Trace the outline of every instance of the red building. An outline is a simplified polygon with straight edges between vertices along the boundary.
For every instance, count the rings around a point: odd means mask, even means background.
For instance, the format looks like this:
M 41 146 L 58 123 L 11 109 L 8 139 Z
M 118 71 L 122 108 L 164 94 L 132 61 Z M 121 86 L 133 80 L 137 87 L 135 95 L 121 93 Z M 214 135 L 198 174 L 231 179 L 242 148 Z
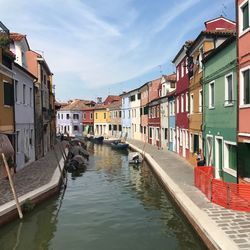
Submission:
M 238 170 L 240 181 L 244 180 L 250 182 L 250 14 L 249 16 L 250 8 L 250 0 L 237 0 L 237 23 L 238 27 L 237 31 L 238 41 L 238 52 L 238 90 L 239 88 L 238 97 L 239 102 L 238 111 Z
M 160 127 L 161 123 L 160 118 L 160 103 L 161 97 L 158 98 L 150 102 L 148 106 L 149 106 L 148 126 L 149 128 L 149 143 L 158 147 L 160 147 L 161 144 L 160 139 L 161 138 L 160 131 Z
M 191 42 L 187 41 L 182 47 L 175 57 L 172 62 L 175 64 L 176 68 L 176 149 L 178 154 L 188 159 L 189 153 L 189 137 L 188 133 L 189 123 L 188 115 L 189 111 L 189 81 L 187 63 L 187 58 L 186 51 Z
M 87 106 L 83 108 L 82 113 L 83 111 L 82 122 L 83 126 L 83 130 L 85 134 L 92 133 L 94 132 L 94 114 L 95 102 L 93 101 L 91 101 L 85 105 Z

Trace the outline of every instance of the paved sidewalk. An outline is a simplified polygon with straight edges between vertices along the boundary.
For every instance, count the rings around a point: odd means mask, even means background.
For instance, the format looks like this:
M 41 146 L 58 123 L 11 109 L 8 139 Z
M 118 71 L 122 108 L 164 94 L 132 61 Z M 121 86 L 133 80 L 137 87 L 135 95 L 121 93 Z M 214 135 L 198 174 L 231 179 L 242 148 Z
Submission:
M 26 166 L 15 174 L 14 173 L 13 178 L 18 197 L 19 197 L 44 185 L 48 183 L 51 179 L 57 166 L 57 162 L 55 154 L 56 151 L 59 160 L 62 156 L 62 154 L 58 143 L 55 146 L 55 153 L 53 149 L 47 153 L 46 156 Z M 1 176 L 0 181 L 0 206 L 8 202 L 13 200 L 13 195 L 11 191 L 9 181 Z M 63 146 L 64 148 L 67 142 L 63 142 Z
M 192 166 L 184 159 L 179 156 L 175 153 L 165 150 L 160 150 L 156 147 L 146 143 L 145 152 L 151 155 L 151 156 L 173 181 L 185 194 L 186 196 L 190 198 L 197 207 L 203 211 L 209 216 L 211 223 L 215 223 L 215 225 L 223 231 L 227 237 L 233 241 L 239 249 L 250 249 L 250 213 L 240 212 L 235 211 L 226 209 L 210 202 L 202 192 L 194 186 L 194 170 Z M 135 140 L 128 140 L 128 142 L 132 144 L 138 148 L 142 150 L 144 146 L 143 142 Z

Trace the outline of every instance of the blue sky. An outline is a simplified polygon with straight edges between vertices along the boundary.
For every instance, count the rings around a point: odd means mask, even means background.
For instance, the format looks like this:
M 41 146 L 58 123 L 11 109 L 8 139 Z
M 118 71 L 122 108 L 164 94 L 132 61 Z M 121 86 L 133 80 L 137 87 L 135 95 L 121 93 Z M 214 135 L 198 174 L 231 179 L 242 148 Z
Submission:
M 60 100 L 67 100 L 71 98 L 94 99 L 98 96 L 104 97 L 109 94 L 119 94 L 124 91 L 138 87 L 147 81 L 160 77 L 161 73 L 168 74 L 173 72 L 174 68 L 171 62 L 185 40 L 194 39 L 204 27 L 204 21 L 226 14 L 229 19 L 235 20 L 234 0 L 106 0 L 37 0 L 33 1 L 27 0 L 0 0 L 0 14 L 1 20 L 11 31 L 26 34 L 30 45 L 31 49 L 42 52 L 54 75 L 54 83 L 56 87 L 56 97 Z

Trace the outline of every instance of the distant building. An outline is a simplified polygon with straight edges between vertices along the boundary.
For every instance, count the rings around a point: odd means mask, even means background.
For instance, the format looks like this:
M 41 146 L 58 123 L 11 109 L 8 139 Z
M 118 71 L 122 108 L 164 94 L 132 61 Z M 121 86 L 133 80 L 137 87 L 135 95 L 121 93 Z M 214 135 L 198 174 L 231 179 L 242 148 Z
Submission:
M 83 111 L 82 117 L 83 133 L 87 135 L 88 133 L 93 134 L 94 132 L 94 111 L 96 102 L 92 101 L 85 105 L 87 106 L 83 108 L 82 113 Z
M 77 100 L 75 100 L 71 101 L 68 105 L 63 105 L 63 107 L 59 110 L 58 110 L 56 115 L 57 117 L 56 124 L 56 128 L 57 134 L 61 133 L 62 134 L 70 136 L 70 137 L 81 136 L 83 135 L 83 113 L 86 108 L 90 108 L 90 107 L 93 103 L 92 101 L 75 99 Z
M 122 102 L 121 99 L 119 101 L 115 101 L 111 104 L 110 104 L 108 108 L 109 108 L 110 114 L 110 122 L 108 132 L 109 130 L 108 135 L 111 137 L 120 137 L 122 132 L 121 117 L 122 117 L 121 102 Z
M 171 91 L 173 92 L 168 93 L 167 97 L 168 99 L 168 115 L 169 121 L 168 119 L 169 129 L 169 133 L 168 138 L 169 136 L 168 149 L 171 151 L 176 152 L 176 122 L 175 101 L 175 96 L 176 92 L 175 91 Z

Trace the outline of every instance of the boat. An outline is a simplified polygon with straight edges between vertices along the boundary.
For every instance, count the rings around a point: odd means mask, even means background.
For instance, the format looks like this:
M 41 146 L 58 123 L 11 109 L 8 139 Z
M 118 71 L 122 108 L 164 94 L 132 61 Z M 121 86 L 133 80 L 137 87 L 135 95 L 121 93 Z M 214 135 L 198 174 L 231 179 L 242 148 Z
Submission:
M 142 155 L 140 153 L 136 152 L 131 152 L 130 154 L 129 152 L 128 158 L 129 164 L 138 164 L 142 163 L 143 159 Z
M 90 137 L 90 140 L 91 142 L 100 144 L 103 143 L 104 137 L 102 136 L 94 136 Z
M 111 143 L 111 147 L 114 149 L 119 149 L 120 150 L 127 149 L 129 145 L 128 143 L 120 142 L 113 142 L 115 143 Z
M 109 144 L 110 145 L 112 143 L 118 142 L 117 143 L 121 142 L 121 139 L 115 138 L 104 138 L 103 143 L 105 144 Z

